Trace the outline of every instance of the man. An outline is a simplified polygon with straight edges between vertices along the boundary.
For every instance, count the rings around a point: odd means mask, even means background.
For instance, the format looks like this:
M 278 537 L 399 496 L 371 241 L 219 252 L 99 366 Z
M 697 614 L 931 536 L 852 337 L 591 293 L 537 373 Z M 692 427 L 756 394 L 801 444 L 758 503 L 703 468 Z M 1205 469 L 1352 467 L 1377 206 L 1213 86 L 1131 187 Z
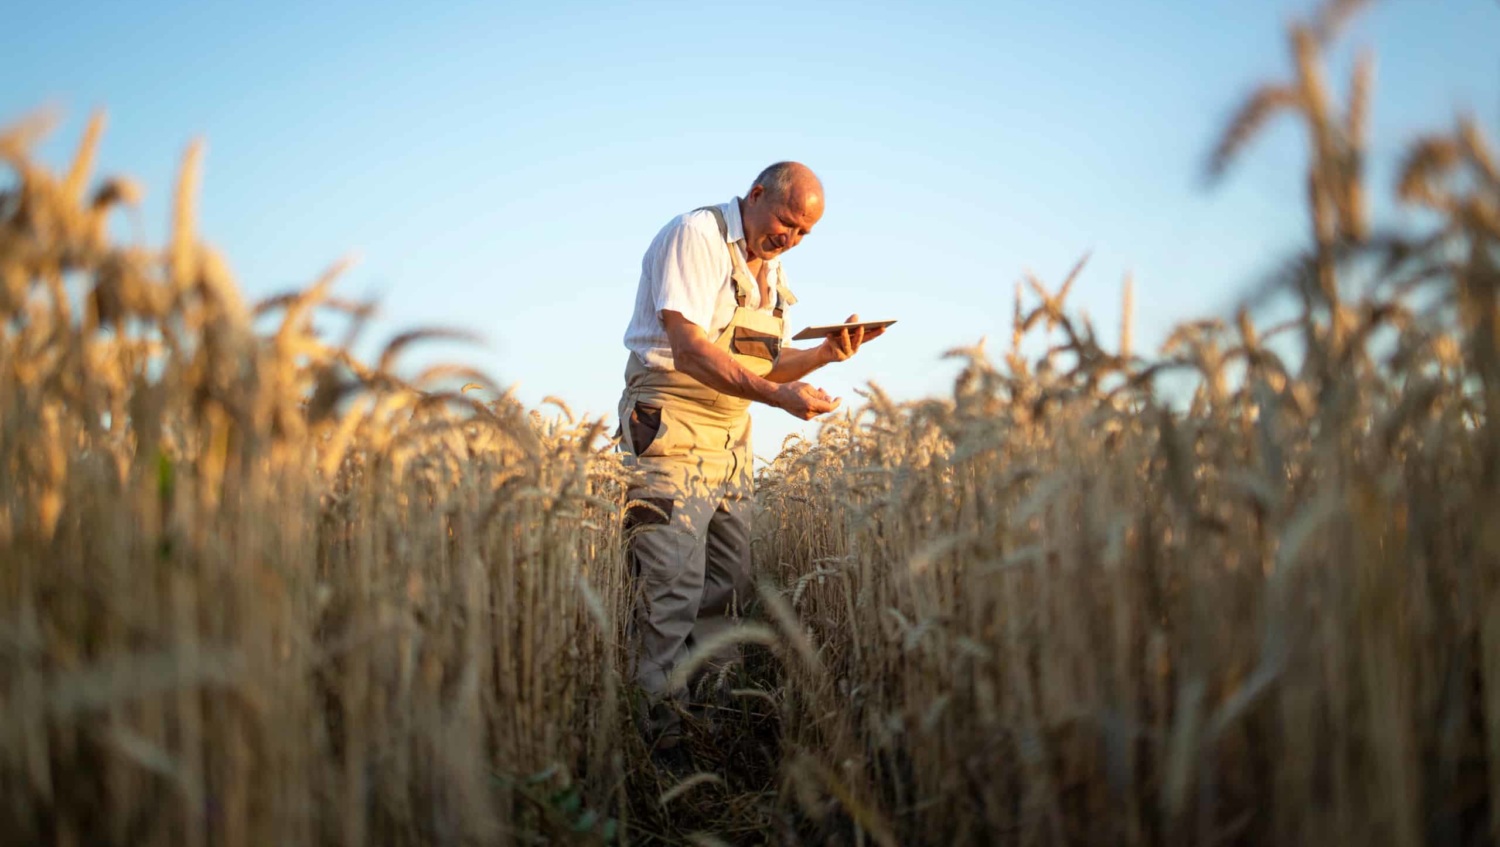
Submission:
M 639 473 L 626 523 L 638 599 L 633 631 L 635 678 L 651 702 L 647 732 L 659 751 L 679 744 L 677 707 L 687 692 L 669 689 L 669 676 L 694 646 L 727 629 L 752 592 L 749 523 L 753 482 L 748 409 L 752 402 L 768 403 L 806 421 L 837 408 L 840 402 L 800 379 L 826 364 L 846 360 L 882 331 L 843 331 L 810 350 L 787 347 L 787 309 L 797 301 L 786 285 L 779 257 L 802 241 L 823 216 L 824 194 L 820 180 L 805 165 L 782 161 L 761 172 L 745 196 L 680 215 L 662 228 L 644 255 L 634 313 L 623 340 L 630 351 L 620 408 L 622 447 Z

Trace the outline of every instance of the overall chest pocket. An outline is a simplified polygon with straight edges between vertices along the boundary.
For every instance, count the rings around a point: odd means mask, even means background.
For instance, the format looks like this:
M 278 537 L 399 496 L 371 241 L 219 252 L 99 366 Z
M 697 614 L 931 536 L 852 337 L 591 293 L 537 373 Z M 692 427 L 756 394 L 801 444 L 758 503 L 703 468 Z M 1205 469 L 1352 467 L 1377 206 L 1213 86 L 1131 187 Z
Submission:
M 781 340 L 779 336 L 745 326 L 735 326 L 729 347 L 733 353 L 767 360 L 774 363 L 779 355 Z

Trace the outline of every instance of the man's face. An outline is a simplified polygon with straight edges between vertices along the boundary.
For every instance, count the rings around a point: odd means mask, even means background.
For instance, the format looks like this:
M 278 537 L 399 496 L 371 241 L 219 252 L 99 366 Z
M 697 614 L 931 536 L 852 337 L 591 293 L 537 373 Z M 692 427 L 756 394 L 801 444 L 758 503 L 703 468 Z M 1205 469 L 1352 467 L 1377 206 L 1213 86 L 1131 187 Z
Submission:
M 760 185 L 755 185 L 744 200 L 743 219 L 747 249 L 753 258 L 766 259 L 774 258 L 796 246 L 821 218 L 823 211 L 821 192 L 815 189 L 794 187 L 786 192 L 786 197 L 773 197 Z

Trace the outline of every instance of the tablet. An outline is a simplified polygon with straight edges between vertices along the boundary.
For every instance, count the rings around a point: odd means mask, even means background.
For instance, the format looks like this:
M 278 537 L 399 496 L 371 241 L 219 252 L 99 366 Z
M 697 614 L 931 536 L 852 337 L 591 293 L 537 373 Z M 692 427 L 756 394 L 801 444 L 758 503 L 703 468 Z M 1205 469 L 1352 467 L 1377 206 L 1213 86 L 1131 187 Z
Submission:
M 810 326 L 793 335 L 791 340 L 804 340 L 824 337 L 837 334 L 845 328 L 853 330 L 863 327 L 868 330 L 884 328 L 894 324 L 897 320 L 878 320 L 876 321 L 861 321 L 850 323 L 828 325 Z

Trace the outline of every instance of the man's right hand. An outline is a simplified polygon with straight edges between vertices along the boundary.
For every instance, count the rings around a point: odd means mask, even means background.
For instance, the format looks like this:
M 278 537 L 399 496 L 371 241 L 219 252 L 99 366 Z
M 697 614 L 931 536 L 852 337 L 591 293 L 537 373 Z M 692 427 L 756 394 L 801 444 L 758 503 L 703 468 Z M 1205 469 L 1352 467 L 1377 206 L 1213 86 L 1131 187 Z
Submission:
M 831 398 L 822 390 L 804 382 L 792 382 L 780 385 L 774 396 L 776 406 L 803 420 L 810 420 L 818 416 L 836 410 L 840 403 L 838 398 Z

